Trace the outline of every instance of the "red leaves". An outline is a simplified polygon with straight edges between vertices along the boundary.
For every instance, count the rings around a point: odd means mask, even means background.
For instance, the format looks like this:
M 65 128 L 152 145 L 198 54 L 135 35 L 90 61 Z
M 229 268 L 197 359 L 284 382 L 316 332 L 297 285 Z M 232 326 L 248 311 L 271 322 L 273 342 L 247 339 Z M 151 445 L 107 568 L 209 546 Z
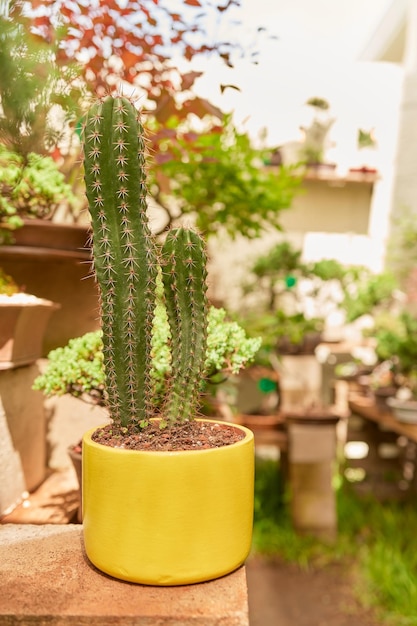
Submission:
M 240 0 L 185 0 L 170 10 L 167 3 L 160 0 L 99 0 L 90 3 L 85 0 L 61 0 L 59 4 L 60 15 L 64 27 L 60 31 L 62 38 L 59 42 L 55 41 L 56 34 L 52 18 L 55 0 L 27 0 L 30 6 L 37 9 L 38 17 L 31 19 L 43 37 L 58 44 L 57 63 L 65 66 L 65 58 L 82 60 L 83 77 L 95 93 L 104 93 L 111 86 L 124 83 L 139 84 L 141 94 L 144 88 L 147 93 L 146 100 L 157 105 L 152 110 L 159 123 L 166 126 L 173 117 L 181 123 L 190 113 L 200 118 L 209 115 L 222 119 L 222 112 L 203 98 L 188 98 L 189 93 L 202 73 L 192 70 L 183 74 L 173 66 L 172 59 L 178 56 L 191 61 L 198 54 L 218 53 L 230 67 L 231 62 L 228 50 L 233 49 L 232 43 L 225 53 L 222 43 L 212 41 L 210 33 L 206 31 L 207 19 L 218 18 L 217 10 L 223 13 L 229 6 L 238 4 Z M 222 85 L 221 90 L 229 88 L 239 89 L 233 85 Z
M 203 73 L 201 72 L 193 71 L 187 73 L 182 76 L 182 79 L 181 86 L 183 90 L 187 90 L 191 88 L 197 78 L 201 76 Z
M 125 67 L 128 69 L 134 67 L 134 65 L 138 62 L 139 58 L 139 56 L 131 51 L 124 48 L 120 56 L 123 62 Z
M 197 97 L 186 101 L 183 106 L 186 111 L 195 115 L 200 118 L 210 115 L 217 117 L 219 119 L 223 119 L 223 112 L 217 107 L 213 105 L 207 100 L 203 98 Z

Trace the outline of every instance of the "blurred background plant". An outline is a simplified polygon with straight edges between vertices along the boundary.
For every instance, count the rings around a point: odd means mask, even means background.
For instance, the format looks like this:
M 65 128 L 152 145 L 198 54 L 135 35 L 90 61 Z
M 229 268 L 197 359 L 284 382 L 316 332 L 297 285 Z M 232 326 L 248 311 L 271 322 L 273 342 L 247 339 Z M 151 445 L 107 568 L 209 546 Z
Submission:
M 393 306 L 397 300 L 398 284 L 396 279 L 390 272 L 374 273 L 364 266 L 345 266 L 335 259 L 325 259 L 314 262 L 302 261 L 302 251 L 288 241 L 283 240 L 255 259 L 249 268 L 248 277 L 242 285 L 243 307 L 236 317 L 251 336 L 262 335 L 263 343 L 257 358 L 268 361 L 270 353 L 294 353 L 298 351 L 312 353 L 320 340 L 334 340 L 333 327 L 339 332 L 338 340 L 342 340 L 346 327 L 363 317 L 369 317 L 368 325 L 372 325 L 372 316 Z M 303 345 L 305 337 L 312 340 Z
M 10 296 L 14 294 L 19 292 L 19 288 L 18 286 L 12 277 L 8 275 L 3 271 L 0 266 L 0 295 Z
M 0 18 L 0 97 L 2 113 L 0 123 L 0 141 L 26 159 L 30 151 L 40 154 L 51 153 L 80 201 L 83 197 L 83 184 L 79 169 L 79 136 L 88 92 L 98 95 L 121 88 L 136 92 L 144 113 L 145 126 L 149 129 L 149 149 L 155 158 L 151 166 L 149 191 L 159 217 L 153 221 L 155 231 L 160 232 L 183 216 L 189 216 L 208 237 L 223 228 L 234 237 L 238 232 L 247 237 L 256 237 L 269 226 L 280 227 L 280 211 L 289 207 L 301 181 L 284 167 L 277 173 L 263 171 L 264 151 L 254 148 L 247 134 L 234 126 L 232 119 L 207 100 L 196 95 L 192 87 L 203 73 L 190 68 L 190 62 L 200 56 L 219 55 L 229 67 L 245 54 L 256 61 L 258 40 L 266 32 L 254 31 L 253 40 L 241 45 L 238 37 L 225 41 L 216 34 L 240 4 L 234 1 L 225 6 L 204 0 L 189 3 L 180 13 L 149 0 L 141 2 L 130 0 L 122 5 L 114 0 L 100 0 L 93 5 L 78 1 L 61 0 L 57 2 L 32 0 L 25 3 L 10 0 L 8 17 Z M 79 207 L 71 212 L 73 220 L 85 217 Z M 219 85 L 219 90 L 239 88 L 234 85 Z M 181 70 L 172 59 L 177 57 L 183 59 Z M 217 24 L 215 28 L 206 28 L 209 23 Z
M 16 152 L 8 150 L 5 146 L 0 144 L 0 243 L 6 243 L 13 240 L 13 231 L 22 226 L 26 218 L 52 219 L 56 211 L 64 204 L 67 209 L 76 211 L 78 204 L 70 186 L 66 181 L 56 162 L 49 156 L 45 156 L 32 152 L 24 156 Z

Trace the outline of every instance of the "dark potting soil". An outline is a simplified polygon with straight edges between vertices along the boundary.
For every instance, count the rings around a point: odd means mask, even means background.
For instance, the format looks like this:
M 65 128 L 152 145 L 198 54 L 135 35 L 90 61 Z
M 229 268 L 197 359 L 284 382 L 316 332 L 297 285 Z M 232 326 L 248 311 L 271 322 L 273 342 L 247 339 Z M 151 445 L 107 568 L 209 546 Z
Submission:
M 124 428 L 122 433 L 111 424 L 96 430 L 92 436 L 93 441 L 111 447 L 134 450 L 163 451 L 198 450 L 216 448 L 233 444 L 244 438 L 244 432 L 233 426 L 215 422 L 193 421 L 183 423 L 161 429 L 157 420 L 151 423 L 143 429 L 135 425 L 128 428 Z

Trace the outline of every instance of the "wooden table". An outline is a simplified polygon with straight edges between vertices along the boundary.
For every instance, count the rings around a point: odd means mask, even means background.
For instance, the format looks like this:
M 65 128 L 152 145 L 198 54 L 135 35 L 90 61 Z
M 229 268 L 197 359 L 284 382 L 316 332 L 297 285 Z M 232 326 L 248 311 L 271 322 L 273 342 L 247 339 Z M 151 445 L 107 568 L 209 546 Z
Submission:
M 417 442 L 417 424 L 410 424 L 398 421 L 388 409 L 382 410 L 378 407 L 376 405 L 373 399 L 368 397 L 357 394 L 352 394 L 348 402 L 350 411 L 379 424 L 385 428 L 399 434 L 405 436 L 412 441 Z
M 357 393 L 350 393 L 348 399 L 348 405 L 351 415 L 359 416 L 366 423 L 362 431 L 351 432 L 348 440 L 364 441 L 368 446 L 368 452 L 366 457 L 355 460 L 346 458 L 346 468 L 361 468 L 365 473 L 365 479 L 357 484 L 356 488 L 358 492 L 371 493 L 380 500 L 394 500 L 408 498 L 414 499 L 417 489 L 417 425 L 400 422 L 388 408 L 381 408 L 375 404 L 374 399 Z M 393 455 L 384 453 L 388 447 L 397 452 Z

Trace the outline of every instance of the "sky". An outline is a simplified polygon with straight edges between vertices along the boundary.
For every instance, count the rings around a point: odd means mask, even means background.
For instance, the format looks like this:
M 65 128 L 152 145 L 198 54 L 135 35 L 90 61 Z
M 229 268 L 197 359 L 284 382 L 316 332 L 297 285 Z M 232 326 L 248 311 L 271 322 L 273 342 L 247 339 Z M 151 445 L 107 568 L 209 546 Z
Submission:
M 219 61 L 212 59 L 198 65 L 204 69 L 204 76 L 196 83 L 198 92 L 226 111 L 233 112 L 235 122 L 243 127 L 256 139 L 263 128 L 267 129 L 267 144 L 271 146 L 301 139 L 299 127 L 311 120 L 311 109 L 304 104 L 312 96 L 324 97 L 330 104 L 330 113 L 335 120 L 330 136 L 332 144 L 327 159 L 337 161 L 342 169 L 356 164 L 356 160 L 364 157 L 357 153 L 356 138 L 358 128 L 369 130 L 374 128 L 378 146 L 369 158 L 373 159 L 375 165 L 383 167 L 383 161 L 392 158 L 395 136 L 402 75 L 401 69 L 393 64 L 358 61 L 360 54 L 392 0 L 242 0 L 238 15 L 244 20 L 239 34 L 244 42 L 245 33 L 258 25 L 267 27 L 269 33 L 277 36 L 274 40 L 264 37 L 260 49 L 260 61 L 258 65 L 251 64 L 248 59 L 238 61 L 233 69 L 228 69 Z M 218 83 L 238 85 L 241 91 L 227 89 L 221 96 Z

